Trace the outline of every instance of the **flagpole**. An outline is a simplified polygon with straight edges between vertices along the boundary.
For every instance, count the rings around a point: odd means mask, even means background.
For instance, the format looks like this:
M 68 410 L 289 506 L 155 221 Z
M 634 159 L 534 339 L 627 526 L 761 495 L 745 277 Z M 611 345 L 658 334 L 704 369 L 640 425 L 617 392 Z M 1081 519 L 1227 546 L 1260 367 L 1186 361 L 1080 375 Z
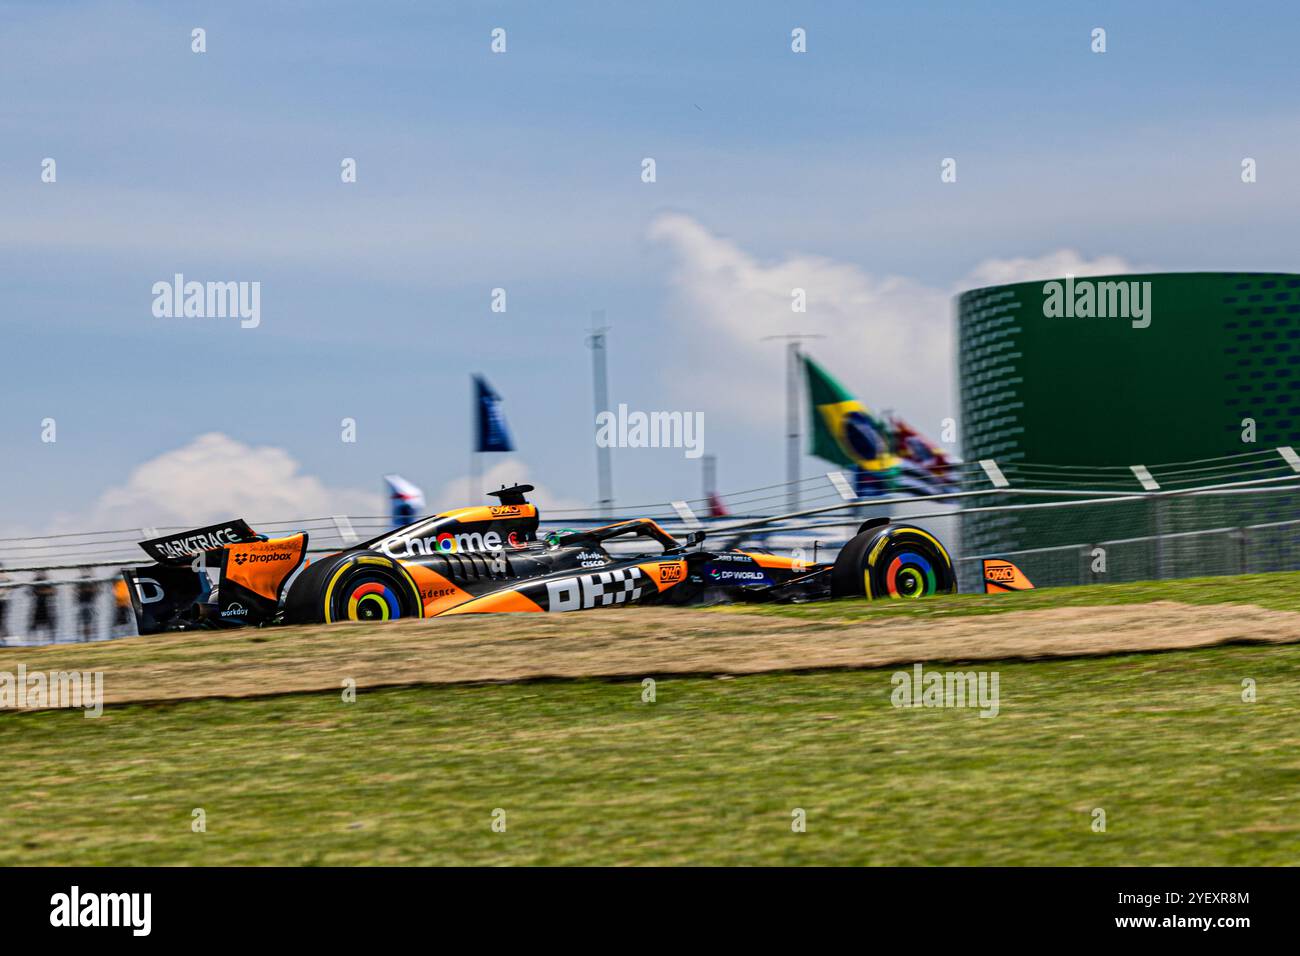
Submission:
M 592 327 L 586 341 L 592 351 L 593 385 L 594 403 L 596 415 L 609 410 L 607 379 L 605 333 L 609 327 L 603 324 L 605 313 L 601 310 L 592 313 Z M 611 517 L 613 501 L 610 449 L 596 444 L 598 506 L 602 517 Z
M 482 494 L 482 489 L 475 488 L 480 483 L 479 478 L 480 456 L 477 450 L 479 438 L 479 424 L 478 420 L 481 413 L 479 405 L 479 390 L 477 378 L 471 375 L 471 426 L 470 459 L 470 484 L 469 493 L 470 499 L 466 504 L 476 503 Z
M 802 375 L 800 341 L 826 337 L 815 333 L 787 333 L 775 335 L 764 336 L 763 340 L 782 340 L 787 342 L 787 400 L 786 405 L 787 437 L 787 507 L 790 512 L 799 511 L 801 470 L 801 433 L 800 426 L 799 393 Z

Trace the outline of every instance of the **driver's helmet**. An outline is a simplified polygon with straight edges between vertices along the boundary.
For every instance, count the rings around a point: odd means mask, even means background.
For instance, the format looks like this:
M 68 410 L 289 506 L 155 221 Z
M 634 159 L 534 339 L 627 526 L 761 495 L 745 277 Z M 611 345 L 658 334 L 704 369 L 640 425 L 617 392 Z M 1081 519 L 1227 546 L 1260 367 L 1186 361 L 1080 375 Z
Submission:
M 547 533 L 544 540 L 548 548 L 554 548 L 559 546 L 563 538 L 576 533 L 573 529 L 560 529 Z

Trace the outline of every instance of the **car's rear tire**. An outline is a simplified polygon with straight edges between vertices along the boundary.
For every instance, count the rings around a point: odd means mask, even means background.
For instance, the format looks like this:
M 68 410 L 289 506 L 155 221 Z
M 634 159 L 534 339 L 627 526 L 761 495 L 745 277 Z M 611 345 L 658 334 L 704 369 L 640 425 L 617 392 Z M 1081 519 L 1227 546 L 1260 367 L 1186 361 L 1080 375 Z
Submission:
M 898 598 L 915 598 L 956 592 L 956 578 L 950 557 L 936 537 L 918 527 L 901 524 L 871 529 L 857 535 L 841 550 L 832 569 L 831 586 L 833 597 L 865 596 L 869 599 Z
M 397 561 L 376 552 L 363 551 L 332 555 L 312 563 L 294 581 L 285 602 L 285 623 L 330 623 L 340 621 L 380 621 L 422 616 L 423 605 L 418 589 L 410 575 Z

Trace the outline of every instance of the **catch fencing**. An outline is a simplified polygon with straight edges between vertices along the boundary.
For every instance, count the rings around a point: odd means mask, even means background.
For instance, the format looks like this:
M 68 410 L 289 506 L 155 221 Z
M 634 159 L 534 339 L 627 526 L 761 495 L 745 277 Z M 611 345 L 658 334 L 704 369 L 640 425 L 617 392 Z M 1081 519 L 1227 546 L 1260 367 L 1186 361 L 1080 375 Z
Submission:
M 1146 497 L 1138 500 L 1094 500 L 1033 506 L 1011 505 L 997 511 L 964 513 L 967 545 L 978 537 L 971 529 L 987 514 L 1015 523 L 1015 538 L 1032 546 L 967 549 L 957 563 L 962 590 L 981 590 L 982 559 L 1003 558 L 1015 562 L 1037 587 L 1097 584 L 1300 570 L 1300 483 L 1281 486 Z M 1036 544 L 1047 539 L 1057 539 L 1068 538 L 1066 543 Z
M 1203 461 L 1152 467 L 1077 469 L 1017 463 L 962 462 L 954 468 L 962 491 L 928 496 L 858 498 L 846 476 L 839 472 L 723 496 L 733 513 L 724 517 L 707 517 L 708 499 L 620 507 L 615 518 L 592 509 L 548 512 L 542 503 L 543 531 L 590 527 L 627 517 L 653 517 L 674 536 L 705 530 L 709 546 L 759 548 L 812 561 L 830 561 L 865 518 L 883 516 L 922 523 L 947 544 L 955 559 L 961 591 L 983 591 L 982 559 L 999 557 L 1014 561 L 1038 588 L 1300 569 L 1300 456 L 1285 448 Z M 135 633 L 121 568 L 145 563 L 138 540 L 184 529 L 164 527 L 0 540 L 0 644 L 21 645 L 108 639 Z M 274 535 L 303 529 L 309 532 L 312 553 L 332 552 L 389 530 L 388 518 L 377 516 L 331 516 L 285 521 L 250 522 L 257 530 Z M 798 492 L 798 511 L 781 509 Z

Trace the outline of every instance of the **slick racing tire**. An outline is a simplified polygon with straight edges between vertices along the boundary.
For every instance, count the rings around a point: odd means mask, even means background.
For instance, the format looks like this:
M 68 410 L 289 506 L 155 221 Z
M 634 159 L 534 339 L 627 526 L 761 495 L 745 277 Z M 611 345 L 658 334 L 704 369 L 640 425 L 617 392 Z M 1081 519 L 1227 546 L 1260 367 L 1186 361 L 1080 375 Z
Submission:
M 285 623 L 331 623 L 341 621 L 383 621 L 422 616 L 423 604 L 417 587 L 408 573 L 397 561 L 376 552 L 365 551 L 328 556 L 308 566 L 293 583 L 285 602 Z
M 914 526 L 902 524 L 867 530 L 857 535 L 841 550 L 832 569 L 831 586 L 833 597 L 864 596 L 871 600 L 888 598 L 909 599 L 956 592 L 956 578 L 950 557 L 940 542 L 928 532 Z

